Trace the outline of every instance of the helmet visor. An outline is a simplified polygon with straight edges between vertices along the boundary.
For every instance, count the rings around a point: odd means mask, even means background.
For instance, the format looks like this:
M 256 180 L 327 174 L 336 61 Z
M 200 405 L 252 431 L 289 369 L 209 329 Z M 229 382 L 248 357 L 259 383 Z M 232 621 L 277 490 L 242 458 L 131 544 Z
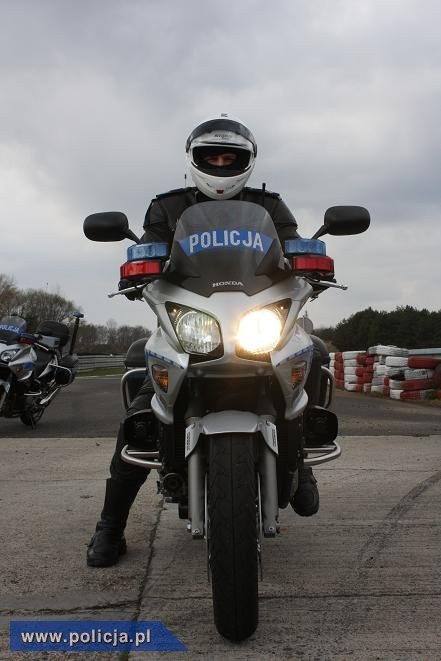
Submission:
M 233 120 L 227 119 L 214 119 L 203 123 L 194 129 L 188 138 L 186 144 L 186 151 L 188 152 L 191 146 L 191 143 L 197 138 L 205 134 L 208 134 L 217 131 L 225 131 L 232 132 L 246 139 L 252 144 L 255 157 L 257 153 L 257 146 L 253 135 L 249 129 L 248 129 L 242 124 Z
M 199 171 L 209 175 L 221 177 L 236 176 L 245 172 L 249 166 L 251 158 L 251 152 L 245 149 L 228 145 L 222 145 L 220 146 L 197 146 L 193 148 L 192 155 L 193 162 Z

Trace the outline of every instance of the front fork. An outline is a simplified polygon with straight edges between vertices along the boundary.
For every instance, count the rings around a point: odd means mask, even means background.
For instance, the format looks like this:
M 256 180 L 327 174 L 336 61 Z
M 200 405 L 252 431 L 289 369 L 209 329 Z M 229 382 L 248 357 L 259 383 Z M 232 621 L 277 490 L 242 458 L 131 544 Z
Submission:
M 1 415 L 3 408 L 11 386 L 12 376 L 11 376 L 6 380 L 0 380 L 0 415 Z
M 202 539 L 206 534 L 205 480 L 206 470 L 205 454 L 203 445 L 199 440 L 199 435 L 204 434 L 206 438 L 225 433 L 254 433 L 259 444 L 259 454 L 258 469 L 260 484 L 261 501 L 258 505 L 262 512 L 263 533 L 265 537 L 275 537 L 278 527 L 278 500 L 276 460 L 278 451 L 276 427 L 268 417 L 240 411 L 226 411 L 221 413 L 211 413 L 201 419 L 193 419 L 186 431 L 186 455 L 188 459 L 188 482 L 190 530 L 194 539 Z
M 278 527 L 278 500 L 277 487 L 276 456 L 263 442 L 259 450 L 259 474 L 260 484 L 259 493 L 260 501 L 258 505 L 262 513 L 262 524 L 264 537 L 275 537 Z M 202 539 L 206 534 L 206 511 L 205 502 L 206 477 L 205 458 L 202 447 L 198 445 L 191 455 L 188 462 L 189 517 L 191 522 L 191 534 L 194 539 Z

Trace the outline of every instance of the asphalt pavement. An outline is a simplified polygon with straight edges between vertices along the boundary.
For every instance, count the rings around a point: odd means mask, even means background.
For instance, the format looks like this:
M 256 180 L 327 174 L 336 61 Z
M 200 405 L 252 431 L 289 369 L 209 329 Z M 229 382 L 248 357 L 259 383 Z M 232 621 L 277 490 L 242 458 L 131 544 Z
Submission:
M 122 407 L 120 393 L 120 381 L 118 377 L 79 377 L 67 388 L 62 390 L 49 406 L 35 430 L 25 427 L 19 420 L 0 418 L 0 437 L 17 438 L 22 437 L 35 438 L 39 437 L 52 438 L 105 438 L 114 436 L 124 412 Z M 441 433 L 441 408 L 416 402 L 405 402 L 356 393 L 336 390 L 334 401 L 334 409 L 339 417 L 340 433 L 344 435 L 382 435 L 397 434 L 421 436 Z
M 343 430 L 357 429 L 342 436 L 343 455 L 339 460 L 315 469 L 321 496 L 320 512 L 312 518 L 300 518 L 289 508 L 281 512 L 281 533 L 275 540 L 265 540 L 263 552 L 263 580 L 260 584 L 260 625 L 254 636 L 238 646 L 221 639 L 213 624 L 210 587 L 206 575 L 206 552 L 204 542 L 193 541 L 177 516 L 176 505 L 165 504 L 156 493 L 155 478 L 151 475 L 133 506 L 127 529 L 129 552 L 116 567 L 104 569 L 88 568 L 85 563 L 86 546 L 101 508 L 108 463 L 113 452 L 115 426 L 120 416 L 117 379 L 79 380 L 60 396 L 34 433 L 17 421 L 0 421 L 0 533 L 2 553 L 0 557 L 0 659 L 30 658 L 30 654 L 9 653 L 9 620 L 13 619 L 160 620 L 188 647 L 188 654 L 161 653 L 161 658 L 258 659 L 441 659 L 441 435 L 439 431 L 440 409 L 416 406 L 416 423 L 405 402 L 385 402 L 351 393 L 339 393 L 336 402 Z M 51 436 L 48 430 L 59 414 L 64 412 L 65 436 Z M 115 654 L 74 653 L 73 659 L 118 658 Z M 107 403 L 98 411 L 90 411 L 96 391 L 103 395 Z M 5 423 L 19 428 L 21 436 L 5 435 Z M 67 655 L 32 655 L 32 659 L 62 659 Z M 131 652 L 129 660 L 160 656 Z M 88 436 L 82 434 L 85 426 L 96 431 Z M 391 430 L 380 435 L 376 427 Z

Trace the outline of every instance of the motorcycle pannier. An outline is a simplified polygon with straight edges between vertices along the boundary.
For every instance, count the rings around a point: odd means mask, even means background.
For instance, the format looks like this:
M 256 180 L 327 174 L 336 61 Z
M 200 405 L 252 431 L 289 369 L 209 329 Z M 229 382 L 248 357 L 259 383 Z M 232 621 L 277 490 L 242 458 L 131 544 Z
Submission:
M 40 334 L 45 335 L 51 337 L 57 337 L 60 341 L 60 347 L 63 347 L 67 342 L 69 338 L 69 328 L 64 324 L 58 322 L 52 321 L 43 321 L 39 326 L 36 332 Z

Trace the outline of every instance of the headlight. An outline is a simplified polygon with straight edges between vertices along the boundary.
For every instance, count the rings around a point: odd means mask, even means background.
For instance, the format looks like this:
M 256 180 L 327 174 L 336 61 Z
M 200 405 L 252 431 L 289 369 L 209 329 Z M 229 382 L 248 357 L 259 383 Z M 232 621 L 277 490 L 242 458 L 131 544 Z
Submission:
M 237 335 L 238 355 L 249 354 L 267 354 L 275 348 L 280 340 L 284 324 L 288 314 L 291 304 L 289 300 L 285 300 L 266 307 L 251 311 L 242 317 L 240 321 Z
M 278 314 L 269 309 L 254 310 L 246 315 L 240 320 L 237 338 L 238 345 L 247 352 L 254 353 L 265 353 L 274 349 L 280 339 L 282 328 L 282 324 Z
M 185 308 L 179 306 L 167 305 L 168 313 L 174 327 L 177 337 L 183 348 L 186 353 L 207 355 L 212 354 L 221 347 L 221 335 L 219 326 L 216 320 L 206 313 L 196 310 Z
M 9 350 L 4 350 L 0 355 L 0 361 L 7 363 L 13 359 L 15 355 L 19 352 L 20 349 L 11 349 Z

